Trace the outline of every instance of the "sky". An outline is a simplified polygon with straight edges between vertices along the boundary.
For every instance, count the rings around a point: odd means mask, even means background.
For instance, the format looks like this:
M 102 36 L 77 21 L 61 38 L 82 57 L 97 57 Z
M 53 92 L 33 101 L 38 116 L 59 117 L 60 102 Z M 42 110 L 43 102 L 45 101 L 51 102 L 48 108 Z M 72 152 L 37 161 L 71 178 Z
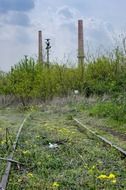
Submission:
M 16 64 L 26 55 L 33 58 L 37 59 L 38 49 L 38 30 L 42 30 L 43 40 L 43 46 L 44 56 L 46 59 L 45 42 L 46 37 L 51 39 L 51 46 L 50 57 L 51 61 L 57 61 L 61 63 L 68 60 L 72 62 L 74 60 L 76 63 L 77 53 L 77 25 L 78 19 L 83 19 L 84 29 L 84 45 L 86 57 L 90 51 L 90 53 L 104 49 L 111 49 L 115 43 L 116 39 L 122 34 L 125 35 L 126 27 L 126 15 L 125 13 L 126 1 L 124 0 L 61 0 L 0 0 L 0 70 L 9 71 L 11 67 Z

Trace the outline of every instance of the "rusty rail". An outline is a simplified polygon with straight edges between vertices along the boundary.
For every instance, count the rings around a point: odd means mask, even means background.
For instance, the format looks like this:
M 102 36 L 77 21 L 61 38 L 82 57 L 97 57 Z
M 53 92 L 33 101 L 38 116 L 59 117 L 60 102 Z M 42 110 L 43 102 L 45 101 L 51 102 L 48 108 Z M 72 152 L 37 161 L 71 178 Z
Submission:
M 114 144 L 110 141 L 100 135 L 96 134 L 97 133 L 91 130 L 85 125 L 78 120 L 79 119 L 73 118 L 74 121 L 78 124 L 84 128 L 89 132 L 99 139 L 106 143 L 106 144 L 110 144 L 109 145 L 117 150 L 125 156 L 126 156 L 126 151 Z
M 12 151 L 10 155 L 9 155 L 7 159 L 7 163 L 5 171 L 3 177 L 2 175 L 2 179 L 0 183 L 0 190 L 5 190 L 7 186 L 9 176 L 11 168 L 11 166 L 13 158 L 14 153 L 16 149 L 19 137 L 21 132 L 24 125 L 24 124 L 30 115 L 31 114 L 28 114 L 23 121 L 20 126 L 18 132 L 16 136 L 16 138 L 14 142 L 12 147 Z

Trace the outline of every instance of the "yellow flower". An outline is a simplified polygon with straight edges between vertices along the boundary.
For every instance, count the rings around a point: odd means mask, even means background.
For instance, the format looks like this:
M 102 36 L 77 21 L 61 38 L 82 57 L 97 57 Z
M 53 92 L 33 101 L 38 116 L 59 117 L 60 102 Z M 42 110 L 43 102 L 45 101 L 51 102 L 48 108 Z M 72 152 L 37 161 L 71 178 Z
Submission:
M 93 174 L 95 170 L 95 166 L 92 167 L 92 168 L 88 170 L 89 174 Z
M 96 178 L 100 179 L 108 179 L 108 176 L 101 174 L 101 175 Z
M 27 175 L 27 176 L 32 178 L 33 176 L 33 174 L 29 172 Z
M 116 183 L 116 179 L 113 179 L 112 182 L 113 183 L 115 184 Z
M 103 179 L 107 180 L 111 180 L 112 183 L 116 183 L 116 178 L 114 174 L 110 173 L 108 176 L 106 175 L 101 174 L 101 175 L 96 178 L 101 179 L 102 179 L 105 180 Z
M 59 187 L 59 183 L 55 182 L 54 182 L 52 186 L 55 187 Z
M 108 179 L 115 179 L 115 175 L 111 173 L 110 173 L 108 177 Z
M 4 145 L 6 142 L 6 140 L 4 140 L 0 142 L 2 143 L 0 144 Z

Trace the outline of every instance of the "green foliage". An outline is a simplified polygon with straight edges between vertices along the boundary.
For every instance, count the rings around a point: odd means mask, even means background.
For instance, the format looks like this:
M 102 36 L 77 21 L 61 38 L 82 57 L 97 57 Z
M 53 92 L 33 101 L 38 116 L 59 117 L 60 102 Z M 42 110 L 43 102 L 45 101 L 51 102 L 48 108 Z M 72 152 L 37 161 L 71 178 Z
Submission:
M 109 102 L 101 103 L 97 104 L 90 109 L 89 114 L 92 116 L 104 117 L 108 117 L 114 120 L 118 121 L 122 122 L 120 121 L 125 122 L 126 120 L 126 104 L 123 104 L 123 105 L 119 103 L 112 101 L 114 102 Z
M 0 94 L 6 94 L 7 78 L 6 76 L 8 75 L 2 71 L 0 71 Z
M 88 89 L 90 89 L 91 92 L 99 95 L 103 95 L 104 93 L 108 93 L 112 91 L 114 80 L 115 82 L 114 75 L 114 66 L 113 62 L 111 62 L 110 58 L 103 56 L 98 58 L 97 59 L 89 64 L 87 68 L 86 74 L 86 78 Z
M 49 68 L 45 65 L 43 66 L 39 64 L 36 64 L 34 60 L 30 58 L 31 59 L 25 59 L 20 62 L 12 68 L 10 72 L 7 77 L 8 83 L 7 85 L 8 93 L 11 93 L 21 100 L 21 101 L 24 106 L 28 104 L 32 99 L 39 99 L 44 100 L 51 99 L 55 96 L 65 96 L 69 94 L 72 90 L 76 88 L 77 80 L 76 74 L 77 75 L 76 69 L 70 68 L 65 67 L 67 66 L 55 64 L 50 66 Z
M 35 72 L 35 63 L 33 59 L 28 59 L 30 60 L 24 59 L 17 65 L 11 68 L 11 72 L 8 75 L 9 92 L 13 94 L 17 97 L 20 98 L 24 106 L 26 104 L 25 100 L 29 101 L 29 97 L 30 98 L 34 96 L 34 90 Z
M 23 105 L 27 104 L 33 100 L 37 99 L 46 101 L 47 99 L 51 99 L 55 96 L 66 96 L 72 93 L 76 88 L 80 93 L 84 94 L 88 97 L 95 94 L 97 95 L 112 94 L 118 94 L 126 92 L 126 62 L 125 53 L 121 49 L 117 48 L 113 51 L 111 56 L 106 55 L 99 57 L 92 61 L 87 63 L 82 67 L 67 67 L 67 65 L 52 64 L 47 68 L 46 63 L 42 65 L 35 62 L 32 58 L 26 59 L 21 60 L 18 64 L 13 67 L 9 73 L 5 74 L 2 72 L 0 72 L 0 94 L 11 94 L 15 96 L 20 99 Z

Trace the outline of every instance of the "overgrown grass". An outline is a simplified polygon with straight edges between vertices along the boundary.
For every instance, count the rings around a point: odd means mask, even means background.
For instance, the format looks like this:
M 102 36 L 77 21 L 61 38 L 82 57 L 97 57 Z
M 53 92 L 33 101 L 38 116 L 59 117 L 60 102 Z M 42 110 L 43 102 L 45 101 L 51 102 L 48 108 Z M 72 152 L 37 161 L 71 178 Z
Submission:
M 52 112 L 53 108 L 49 106 L 47 112 L 38 111 L 32 115 L 31 120 L 29 119 L 22 132 L 18 148 L 15 154 L 15 159 L 23 163 L 25 165 L 18 169 L 14 166 L 13 167 L 8 185 L 8 190 L 12 189 L 16 190 L 23 189 L 27 190 L 34 189 L 42 190 L 51 189 L 62 189 L 60 190 L 68 189 L 74 190 L 78 189 L 95 190 L 95 189 L 99 190 L 103 189 L 108 190 L 113 190 L 117 189 L 120 190 L 125 189 L 126 184 L 125 180 L 126 178 L 125 159 L 122 160 L 120 156 L 116 151 L 111 148 L 106 146 L 93 137 L 88 134 L 78 131 L 75 125 L 70 116 L 71 112 L 68 112 L 68 107 L 58 112 Z M 58 145 L 59 147 L 55 149 L 49 149 L 49 142 L 53 143 L 60 142 L 64 142 Z M 102 174 L 106 176 L 105 178 L 102 178 Z M 63 111 L 67 108 L 67 112 Z M 109 177 L 111 175 L 114 177 Z
M 24 115 L 23 113 L 19 113 L 17 110 L 13 109 L 5 108 L 7 109 L 0 109 L 0 157 L 5 158 L 5 160 L 12 150 L 12 143 L 14 142 L 15 138 L 15 136 L 21 123 L 23 119 Z M 6 162 L 1 160 L 0 161 L 0 180 L 2 175 L 5 169 Z
M 102 102 L 104 103 L 99 103 L 94 106 L 90 109 L 89 114 L 92 116 L 104 117 L 108 117 L 114 120 L 121 122 L 126 122 L 126 105 L 119 105 L 115 103 L 111 102 L 104 102 L 106 103 Z

